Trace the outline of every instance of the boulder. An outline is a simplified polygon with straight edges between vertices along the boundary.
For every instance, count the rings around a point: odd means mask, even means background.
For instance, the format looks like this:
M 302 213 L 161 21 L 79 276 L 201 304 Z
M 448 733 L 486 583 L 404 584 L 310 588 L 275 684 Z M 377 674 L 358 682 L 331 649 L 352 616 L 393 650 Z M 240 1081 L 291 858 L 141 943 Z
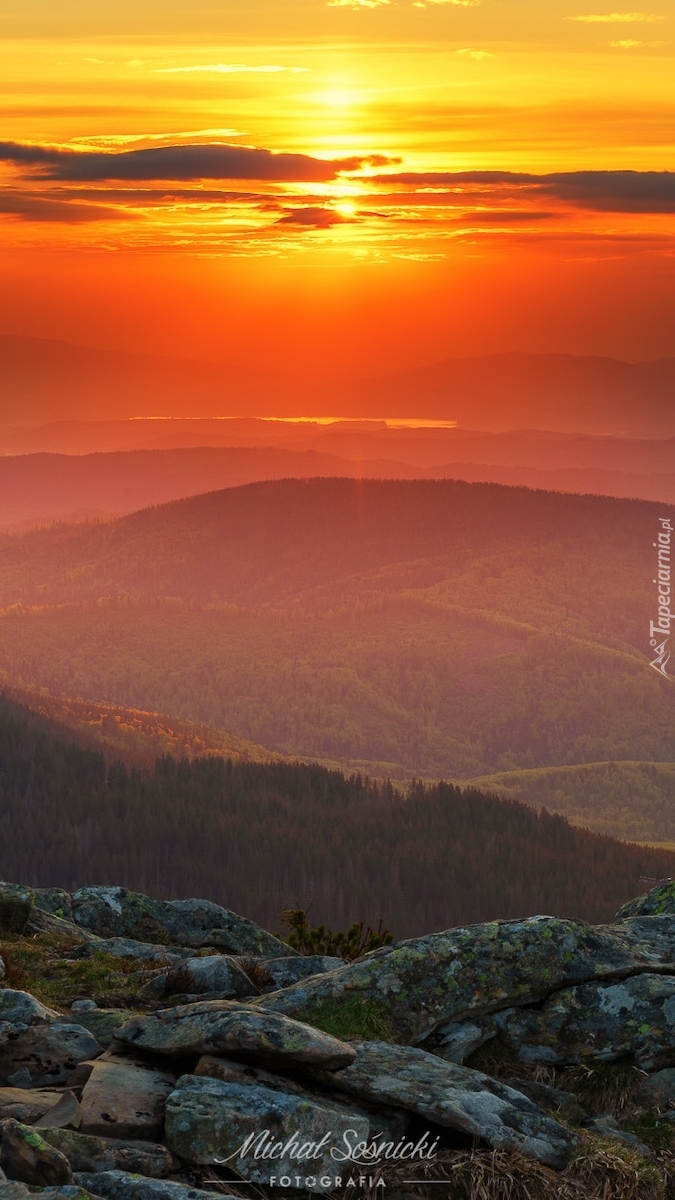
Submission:
M 550 996 L 539 1009 L 510 1009 L 493 1017 L 501 1032 L 501 1039 L 516 1051 L 519 1061 L 557 1064 L 577 1064 L 587 1061 L 610 1061 L 630 1056 L 639 1068 L 648 1071 L 675 1064 L 675 978 L 661 975 L 642 974 L 611 983 L 589 983 L 559 991 Z
M 214 1200 L 214 1192 L 200 1189 L 176 1182 L 149 1179 L 124 1171 L 93 1172 L 76 1173 L 75 1182 L 105 1200 Z M 240 1200 L 240 1196 L 220 1190 L 216 1194 L 219 1200 Z
M 186 992 L 198 996 L 211 994 L 221 999 L 239 999 L 259 994 L 258 990 L 234 957 L 221 955 L 212 955 L 204 957 L 184 959 L 162 976 L 155 977 L 146 990 L 151 989 L 162 998 Z
M 7 1023 L 13 1026 L 29 1026 L 39 1024 L 46 1024 L 55 1020 L 59 1019 L 59 1013 L 43 1005 L 29 993 L 3 988 L 0 992 L 0 1023 Z
M 144 1017 L 133 1017 L 115 1032 L 116 1041 L 169 1056 L 216 1054 L 259 1061 L 267 1065 L 303 1065 L 333 1067 L 345 1066 L 355 1058 L 351 1047 L 331 1036 L 293 1019 L 232 1001 L 203 1001 L 169 1009 Z
M 151 1065 L 142 1058 L 102 1058 L 95 1063 L 81 1096 L 82 1119 L 80 1126 L 80 1133 L 123 1139 L 137 1138 L 155 1140 L 161 1136 L 166 1098 L 175 1087 L 175 1075 Z
M 253 981 L 259 991 L 264 993 L 283 989 L 305 978 L 334 970 L 345 965 L 345 960 L 340 958 L 317 955 L 285 957 L 273 959 L 241 959 L 241 965 Z
M 170 1174 L 172 1169 L 172 1156 L 165 1146 L 147 1141 L 133 1141 L 88 1135 L 70 1130 L 45 1128 L 42 1132 L 44 1140 L 63 1154 L 75 1172 L 96 1172 L 114 1170 L 122 1170 L 158 1179 L 164 1178 Z
M 300 1175 L 315 1180 L 306 1190 L 313 1192 L 327 1190 L 319 1182 L 319 1178 L 337 1175 L 333 1149 L 371 1141 L 370 1121 L 364 1116 L 297 1088 L 292 1090 L 267 1086 L 259 1082 L 228 1081 L 205 1077 L 183 1076 L 167 1101 L 166 1120 L 166 1143 L 182 1161 L 195 1165 L 221 1163 L 249 1182 L 274 1186 L 280 1177 Z
M 496 1148 L 517 1151 L 556 1169 L 565 1167 L 578 1143 L 578 1138 L 520 1092 L 480 1072 L 446 1062 L 422 1050 L 379 1042 L 363 1042 L 357 1048 L 356 1060 L 352 1065 L 331 1075 L 334 1085 L 351 1096 L 400 1107 L 441 1126 L 449 1127 L 480 1138 Z
M 646 916 L 668 914 L 675 915 L 675 880 L 668 880 L 622 906 L 615 915 L 617 920 L 639 916 Z
M 61 1019 L 42 1025 L 34 1025 L 10 1037 L 6 1044 L 0 1048 L 0 1083 L 6 1083 L 15 1072 L 25 1070 L 29 1073 L 30 1087 L 56 1086 L 68 1083 L 71 1075 L 79 1063 L 92 1059 L 101 1054 L 102 1048 L 91 1033 L 81 1025 Z
M 669 1108 L 675 1101 L 675 1068 L 670 1067 L 660 1070 L 644 1079 L 640 1085 L 638 1094 L 640 1102 L 650 1108 Z
M 0 1164 L 9 1178 L 31 1185 L 41 1186 L 58 1185 L 71 1182 L 72 1172 L 67 1159 L 57 1150 L 44 1141 L 37 1131 L 10 1118 L 0 1122 Z
M 594 927 L 583 922 L 544 916 L 463 927 L 381 948 L 344 967 L 306 980 L 253 1002 L 261 1008 L 319 1024 L 341 1018 L 342 1027 L 348 1019 L 353 1036 L 367 1036 L 376 1021 L 385 1036 L 398 1043 L 419 1043 L 440 1025 L 469 1019 L 507 1007 L 539 1002 L 558 989 L 596 979 L 621 978 L 664 964 L 675 973 L 675 915 L 635 918 L 614 926 Z
M 129 1019 L 130 1013 L 128 1009 L 103 1009 L 95 1008 L 77 1013 L 78 1023 L 89 1030 L 101 1047 L 107 1048 L 111 1043 L 117 1030 Z
M 61 888 L 35 888 L 35 907 L 46 913 L 68 921 L 72 921 L 72 903 L 70 894 Z
M 29 889 L 14 885 L 0 883 L 0 934 L 23 934 L 35 901 L 35 893 Z
M 87 887 L 79 890 L 72 897 L 73 918 L 76 923 L 104 938 L 124 937 L 157 943 L 191 947 L 214 946 L 233 954 L 249 954 L 271 958 L 292 953 L 289 947 L 251 921 L 210 901 L 197 899 L 162 901 L 119 887 Z

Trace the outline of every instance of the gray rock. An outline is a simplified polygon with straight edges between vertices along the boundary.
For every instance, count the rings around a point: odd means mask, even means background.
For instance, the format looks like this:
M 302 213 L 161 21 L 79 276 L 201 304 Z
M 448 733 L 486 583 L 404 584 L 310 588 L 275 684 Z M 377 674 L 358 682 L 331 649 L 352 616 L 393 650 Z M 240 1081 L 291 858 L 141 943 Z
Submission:
M 423 1044 L 422 1048 L 448 1061 L 461 1065 L 481 1046 L 497 1036 L 499 1029 L 491 1017 L 479 1017 L 474 1021 L 454 1022 L 438 1027 Z
M 116 1031 L 129 1019 L 130 1013 L 128 1009 L 101 1009 L 97 1008 L 92 1010 L 86 1010 L 77 1014 L 79 1024 L 89 1030 L 101 1047 L 107 1048 L 112 1042 Z
M 577 1137 L 553 1119 L 521 1093 L 477 1071 L 444 1061 L 422 1050 L 376 1042 L 363 1042 L 357 1048 L 357 1059 L 351 1066 L 331 1075 L 335 1086 L 351 1095 L 403 1108 L 442 1126 L 453 1128 L 481 1138 L 495 1148 L 518 1151 L 556 1169 L 566 1166 L 578 1142 Z
M 156 1179 L 166 1178 L 172 1171 L 172 1156 L 165 1146 L 147 1141 L 131 1141 L 83 1134 L 72 1130 L 47 1128 L 42 1131 L 43 1139 L 57 1149 L 67 1158 L 74 1172 L 94 1172 L 117 1170 L 132 1172 Z
M 89 998 L 87 998 L 74 1000 L 71 1005 L 71 1011 L 74 1013 L 82 1013 L 94 1011 L 98 1009 L 98 1006 L 94 1000 Z
M 167 974 L 152 981 L 153 989 L 160 990 L 160 995 L 169 996 L 181 993 L 188 993 L 197 995 L 216 994 L 222 999 L 238 999 L 259 994 L 257 989 L 253 984 L 235 958 L 222 955 L 213 955 L 205 957 L 185 959 L 171 969 Z
M 675 1099 L 675 1068 L 665 1068 L 649 1076 L 642 1081 L 639 1088 L 639 1099 L 646 1107 L 664 1108 L 670 1105 Z
M 501 921 L 450 930 L 377 950 L 346 966 L 253 1001 L 264 1010 L 279 1012 L 313 1024 L 342 1013 L 353 1024 L 353 1036 L 366 1036 L 375 1016 L 393 1042 L 418 1043 L 442 1023 L 465 1021 L 509 1006 L 534 1003 L 562 988 L 595 979 L 621 978 L 662 965 L 675 972 L 675 916 L 655 916 L 629 919 L 616 926 L 593 927 L 582 922 L 549 917 L 535 917 L 519 921 Z
M 651 1157 L 651 1153 L 648 1147 L 634 1134 L 619 1128 L 617 1123 L 608 1118 L 602 1117 L 586 1120 L 586 1127 L 605 1138 L 616 1141 L 631 1148 L 646 1157 Z
M 155 1140 L 161 1136 L 163 1126 L 165 1101 L 175 1085 L 175 1074 L 154 1068 L 141 1058 L 107 1058 L 96 1062 L 81 1095 L 82 1118 L 80 1128 L 80 1133 L 125 1139 L 142 1139 Z
M 317 1096 L 269 1087 L 257 1082 L 240 1082 L 184 1075 L 167 1101 L 166 1120 L 166 1143 L 181 1160 L 191 1164 L 227 1163 L 234 1172 L 249 1181 L 275 1186 L 272 1180 L 301 1173 L 303 1177 L 314 1177 L 316 1183 L 305 1190 L 312 1192 L 326 1190 L 318 1182 L 320 1177 L 336 1176 L 336 1162 L 332 1151 L 345 1145 L 371 1142 L 371 1132 L 369 1120 Z M 269 1153 L 274 1145 L 276 1149 L 274 1156 Z
M 44 1186 L 55 1184 L 71 1183 L 72 1175 L 71 1169 L 67 1160 L 62 1154 L 47 1143 L 43 1139 L 32 1127 L 26 1126 L 12 1119 L 5 1119 L 0 1124 L 0 1164 L 9 1178 L 31 1185 Z
M 59 1019 L 59 1013 L 43 1005 L 34 997 L 28 993 L 9 989 L 1 989 L 0 994 L 0 1022 L 6 1022 L 14 1026 L 28 1026 L 47 1023 Z
M 638 1067 L 648 1071 L 675 1064 L 675 978 L 661 975 L 643 974 L 609 983 L 590 983 L 558 991 L 548 998 L 540 1009 L 511 1009 L 493 1018 L 500 1028 L 503 1041 L 515 1050 L 520 1061 L 559 1064 L 576 1064 L 590 1060 L 609 1061 L 631 1056 Z
M 273 959 L 241 959 L 241 964 L 260 992 L 271 992 L 288 987 L 302 979 L 334 970 L 345 965 L 345 960 L 334 957 L 315 955 L 284 957 Z
M 354 1059 L 354 1051 L 350 1046 L 314 1028 L 275 1013 L 262 1012 L 257 1008 L 232 1001 L 204 1001 L 197 1003 L 164 1010 L 149 1016 L 132 1018 L 115 1033 L 116 1040 L 140 1048 L 171 1056 L 182 1056 L 190 1054 L 219 1054 L 261 1061 L 268 1065 L 299 1064 L 330 1067 L 345 1066 Z
M 61 888 L 35 888 L 35 906 L 42 911 L 68 921 L 72 921 L 72 903 L 70 894 Z
M 102 1047 L 84 1026 L 59 1019 L 44 1025 L 35 1025 L 17 1033 L 0 1050 L 0 1083 L 6 1083 L 9 1076 L 24 1068 L 30 1075 L 30 1082 L 33 1087 L 57 1086 L 68 1083 L 71 1074 L 79 1063 L 95 1058 L 102 1052 Z
M 44 911 L 38 907 L 34 905 L 25 928 L 25 934 L 34 934 L 45 933 L 54 934 L 81 943 L 101 940 L 96 935 L 76 925 L 71 921 Z
M 23 1067 L 12 1074 L 7 1076 L 6 1082 L 8 1086 L 20 1089 L 31 1089 L 33 1085 L 33 1081 L 30 1072 L 27 1068 Z
M 22 934 L 28 921 L 35 898 L 34 892 L 27 888 L 0 882 L 0 933 L 9 934 Z
M 92 1172 L 76 1173 L 75 1182 L 97 1194 L 104 1200 L 214 1200 L 214 1192 L 195 1188 L 187 1185 L 166 1180 L 153 1180 L 123 1171 Z M 220 1190 L 217 1194 L 220 1200 L 240 1200 L 237 1196 Z
M 1 956 L 0 958 L 0 982 L 5 976 L 6 971 L 4 962 Z
M 588 1115 L 579 1102 L 576 1096 L 572 1093 L 532 1079 L 522 1079 L 513 1077 L 507 1080 L 508 1085 L 516 1090 L 521 1092 L 535 1103 L 558 1116 L 566 1123 L 575 1126 L 584 1126 L 588 1121 Z
M 234 954 L 249 954 L 272 958 L 292 953 L 286 945 L 251 921 L 207 900 L 194 899 L 161 901 L 118 887 L 90 887 L 81 889 L 72 896 L 73 917 L 76 923 L 106 938 L 124 937 L 164 944 L 198 947 L 212 945 Z

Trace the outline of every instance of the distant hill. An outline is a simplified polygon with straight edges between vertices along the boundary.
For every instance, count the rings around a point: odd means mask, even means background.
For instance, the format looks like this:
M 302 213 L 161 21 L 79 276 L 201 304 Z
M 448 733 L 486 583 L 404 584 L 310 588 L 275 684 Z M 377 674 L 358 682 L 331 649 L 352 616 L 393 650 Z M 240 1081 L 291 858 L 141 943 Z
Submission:
M 675 688 L 649 667 L 648 625 L 653 610 L 653 544 L 662 507 L 643 502 L 454 482 L 319 480 L 259 483 L 175 502 L 94 527 L 66 526 L 0 538 L 0 666 L 14 685 L 207 724 L 278 754 L 329 761 L 382 778 L 470 779 L 514 771 L 629 760 L 675 762 Z M 663 786 L 662 838 L 675 841 L 668 833 L 668 790 Z M 604 793 L 597 813 L 612 820 Z
M 283 907 L 312 905 L 311 918 L 341 928 L 362 917 L 376 926 L 381 916 L 398 939 L 471 922 L 544 913 L 604 921 L 640 888 L 640 877 L 675 876 L 675 854 L 627 845 L 570 827 L 565 820 L 472 790 L 414 785 L 405 796 L 340 772 L 300 764 L 235 762 L 211 757 L 182 762 L 162 757 L 151 770 L 129 770 L 73 743 L 46 721 L 0 695 L 0 878 L 73 890 L 85 884 L 118 884 L 162 897 L 197 895 L 214 900 L 275 929 Z
M 592 493 L 649 499 L 675 504 L 675 473 L 658 469 L 675 463 L 675 441 L 653 442 L 622 439 L 552 437 L 542 434 L 463 435 L 458 431 L 424 431 L 423 437 L 401 430 L 372 431 L 365 422 L 362 431 L 334 428 L 333 433 L 285 430 L 270 430 L 270 422 L 249 422 L 251 441 L 286 437 L 290 445 L 188 447 L 86 454 L 40 454 L 5 456 L 0 469 L 0 529 L 24 528 L 57 520 L 78 521 L 105 519 L 176 499 L 255 481 L 290 478 L 333 477 L 400 479 L 423 478 L 452 478 L 581 493 Z M 204 422 L 210 435 L 214 424 L 222 429 L 228 422 Z M 155 426 L 156 422 L 127 422 L 127 426 Z M 343 450 L 343 458 L 329 451 L 332 444 Z M 446 454 L 461 454 L 465 458 L 443 461 Z M 384 457 L 387 451 L 404 456 L 400 460 Z M 300 448 L 312 441 L 324 449 Z M 366 457 L 381 448 L 383 457 Z M 241 430 L 232 430 L 233 438 L 245 436 Z M 495 461 L 483 463 L 481 454 Z
M 669 843 L 675 838 L 675 762 L 644 762 L 627 760 L 536 768 L 531 770 L 503 772 L 470 780 L 471 786 L 563 814 L 571 823 L 624 839 Z
M 603 434 L 626 434 L 659 438 L 675 435 L 675 414 L 672 403 L 675 380 L 675 358 L 635 364 L 603 357 L 513 353 L 454 359 L 370 379 L 307 378 L 288 374 L 264 375 L 252 368 L 80 347 L 64 342 L 6 335 L 0 338 L 0 405 L 5 423 L 27 425 L 91 417 L 94 407 L 97 420 L 130 417 L 199 417 L 297 415 L 364 417 L 421 417 L 455 421 L 470 429 L 490 430 L 537 429 Z

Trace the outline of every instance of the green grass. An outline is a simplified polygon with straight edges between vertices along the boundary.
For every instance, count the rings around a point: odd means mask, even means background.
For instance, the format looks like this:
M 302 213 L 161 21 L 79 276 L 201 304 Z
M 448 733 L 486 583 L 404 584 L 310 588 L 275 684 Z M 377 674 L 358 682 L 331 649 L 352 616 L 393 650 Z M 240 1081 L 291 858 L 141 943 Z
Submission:
M 366 1040 L 392 1041 L 393 1037 L 387 1006 L 376 1001 L 357 996 L 351 996 L 340 1000 L 327 1000 L 312 1009 L 311 1014 L 297 1014 L 297 1018 L 327 1033 L 339 1038 L 360 1038 Z
M 0 955 L 5 963 L 6 971 L 3 987 L 29 992 L 47 1006 L 65 1012 L 76 999 L 91 998 L 102 1008 L 137 1007 L 137 992 L 143 981 L 138 972 L 156 970 L 157 963 L 145 963 L 135 958 L 118 958 L 98 949 L 89 957 L 80 959 L 70 957 L 81 944 L 54 934 L 39 934 L 32 938 L 9 938 L 0 943 Z

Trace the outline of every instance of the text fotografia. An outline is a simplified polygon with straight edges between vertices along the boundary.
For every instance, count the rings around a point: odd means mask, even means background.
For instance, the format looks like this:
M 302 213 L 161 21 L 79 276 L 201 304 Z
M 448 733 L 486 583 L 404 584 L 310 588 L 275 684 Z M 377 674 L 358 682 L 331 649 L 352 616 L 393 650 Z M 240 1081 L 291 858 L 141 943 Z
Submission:
M 650 621 L 650 646 L 654 649 L 656 656 L 650 663 L 651 667 L 667 678 L 672 679 L 666 669 L 670 656 L 667 646 L 671 631 L 671 622 L 675 615 L 671 610 L 671 543 L 673 528 L 669 518 L 659 518 L 660 529 L 657 542 L 652 544 L 657 551 L 657 577 L 652 581 L 657 585 L 658 615 L 656 621 Z

